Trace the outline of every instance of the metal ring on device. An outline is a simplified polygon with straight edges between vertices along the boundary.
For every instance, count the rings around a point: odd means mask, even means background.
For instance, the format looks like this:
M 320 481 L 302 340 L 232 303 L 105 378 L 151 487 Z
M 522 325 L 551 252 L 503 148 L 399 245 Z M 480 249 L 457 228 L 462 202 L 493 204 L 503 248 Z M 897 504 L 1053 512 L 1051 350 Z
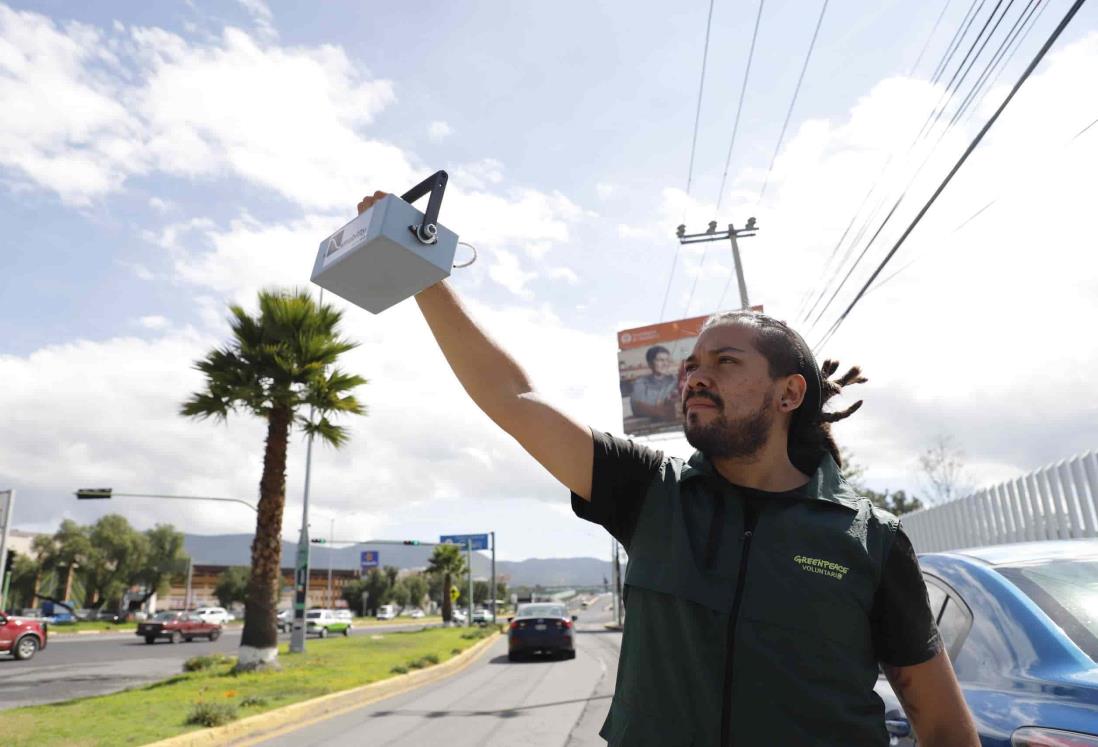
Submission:
M 452 265 L 453 268 L 462 268 L 467 267 L 474 263 L 477 259 L 478 255 L 476 247 L 466 242 L 458 241 L 457 246 L 467 246 L 473 251 L 473 255 L 471 259 L 465 263 Z

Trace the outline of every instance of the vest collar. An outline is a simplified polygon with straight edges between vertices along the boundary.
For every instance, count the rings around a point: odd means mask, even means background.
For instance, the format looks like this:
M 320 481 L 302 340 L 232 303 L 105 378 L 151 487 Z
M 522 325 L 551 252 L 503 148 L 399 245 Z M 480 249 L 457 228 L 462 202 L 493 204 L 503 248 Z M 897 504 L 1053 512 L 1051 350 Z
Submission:
M 841 475 L 841 470 L 829 453 L 822 458 L 819 466 L 803 489 L 807 499 L 825 501 L 838 504 L 857 511 L 862 500 Z M 700 451 L 696 451 L 683 466 L 679 477 L 682 482 L 701 477 L 707 477 L 729 484 L 716 470 L 708 459 Z

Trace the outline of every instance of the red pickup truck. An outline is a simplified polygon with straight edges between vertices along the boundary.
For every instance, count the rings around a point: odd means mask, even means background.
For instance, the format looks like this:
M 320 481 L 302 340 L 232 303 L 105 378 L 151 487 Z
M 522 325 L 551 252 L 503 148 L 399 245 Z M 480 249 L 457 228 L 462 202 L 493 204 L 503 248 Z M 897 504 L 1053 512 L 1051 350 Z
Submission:
M 212 641 L 217 640 L 223 628 L 220 624 L 212 623 L 193 613 L 164 611 L 157 613 L 152 619 L 138 624 L 136 635 L 143 638 L 148 645 L 160 638 L 168 639 L 172 643 L 178 643 L 182 641 L 190 641 L 197 637 L 205 637 Z
M 15 659 L 24 660 L 32 658 L 37 651 L 46 647 L 48 636 L 48 625 L 43 621 L 32 618 L 9 616 L 0 613 L 0 652 L 10 652 Z

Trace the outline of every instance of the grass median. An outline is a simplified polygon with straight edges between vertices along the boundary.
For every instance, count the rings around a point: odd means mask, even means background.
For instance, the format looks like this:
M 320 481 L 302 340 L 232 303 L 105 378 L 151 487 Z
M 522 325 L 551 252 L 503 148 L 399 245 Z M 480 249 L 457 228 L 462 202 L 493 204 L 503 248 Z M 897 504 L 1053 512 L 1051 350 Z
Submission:
M 44 747 L 50 745 L 141 745 L 189 731 L 253 715 L 304 700 L 374 682 L 445 661 L 478 642 L 482 637 L 495 634 L 498 629 L 435 628 L 416 632 L 363 634 L 308 642 L 306 656 L 288 655 L 285 646 L 279 647 L 282 671 L 236 675 L 230 673 L 233 661 L 225 657 L 194 657 L 210 668 L 184 673 L 154 684 L 109 695 L 85 698 L 50 705 L 26 707 L 2 712 L 4 747 Z

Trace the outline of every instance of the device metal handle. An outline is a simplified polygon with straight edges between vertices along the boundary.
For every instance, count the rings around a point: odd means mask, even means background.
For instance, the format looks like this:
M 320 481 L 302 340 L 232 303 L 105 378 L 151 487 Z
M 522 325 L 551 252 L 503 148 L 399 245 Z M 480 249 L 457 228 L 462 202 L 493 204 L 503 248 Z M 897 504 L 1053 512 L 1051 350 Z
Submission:
M 418 226 L 409 226 L 410 229 L 422 243 L 431 244 L 436 241 L 438 216 L 448 177 L 446 171 L 440 170 L 403 194 L 400 199 L 410 204 L 416 201 L 429 193 L 430 195 L 422 224 Z

